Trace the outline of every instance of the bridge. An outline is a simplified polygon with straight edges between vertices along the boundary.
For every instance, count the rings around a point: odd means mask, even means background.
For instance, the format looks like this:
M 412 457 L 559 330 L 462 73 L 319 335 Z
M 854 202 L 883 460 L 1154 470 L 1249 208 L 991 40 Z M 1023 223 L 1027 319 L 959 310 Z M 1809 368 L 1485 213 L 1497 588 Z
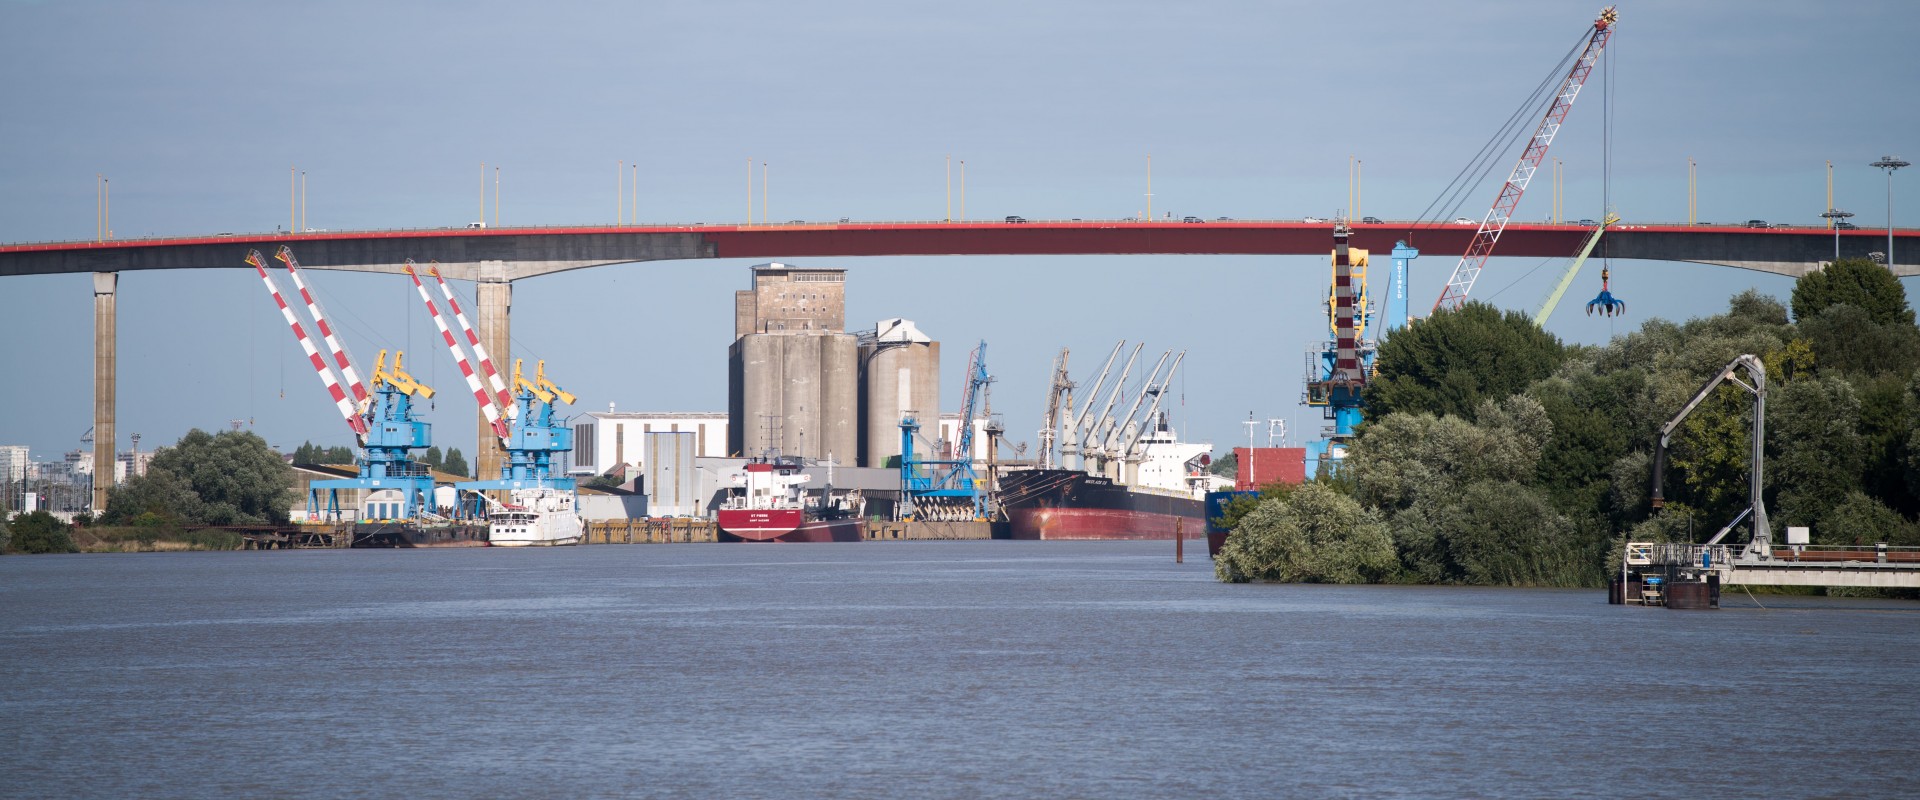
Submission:
M 220 268 L 251 269 L 243 260 L 248 250 L 293 246 L 303 268 L 400 274 L 404 260 L 437 261 L 446 277 L 476 281 L 477 330 L 488 350 L 503 363 L 510 361 L 511 282 L 569 270 L 648 261 L 708 259 L 775 259 L 943 255 L 1313 255 L 1329 252 L 1332 223 L 1262 220 L 1159 221 L 1078 219 L 1028 222 L 1015 217 L 999 222 L 837 222 L 829 223 L 552 226 L 484 229 L 458 228 L 214 235 L 36 243 L 0 244 L 0 276 L 90 273 L 95 301 L 95 464 L 113 464 L 115 436 L 117 274 L 122 271 Z M 1600 244 L 1604 257 L 1701 263 L 1800 277 L 1839 255 L 1859 258 L 1888 249 L 1888 230 L 1624 223 L 1610 228 Z M 1450 254 L 1466 252 L 1477 225 L 1385 221 L 1354 223 L 1352 245 L 1384 253 L 1403 240 L 1451 263 Z M 1564 257 L 1578 251 L 1592 227 L 1584 224 L 1514 224 L 1507 226 L 1497 254 L 1504 257 Z M 1894 229 L 1893 274 L 1920 275 L 1920 230 Z M 498 469 L 499 449 L 481 446 L 476 465 L 483 475 Z M 104 509 L 106 485 L 95 486 L 95 509 Z M 479 442 L 490 442 L 488 423 L 479 418 Z

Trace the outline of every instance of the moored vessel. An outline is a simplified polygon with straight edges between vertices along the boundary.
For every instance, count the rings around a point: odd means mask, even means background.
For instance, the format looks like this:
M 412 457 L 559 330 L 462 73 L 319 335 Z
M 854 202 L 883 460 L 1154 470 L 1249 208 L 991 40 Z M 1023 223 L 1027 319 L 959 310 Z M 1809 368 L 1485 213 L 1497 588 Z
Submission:
M 576 498 L 573 490 L 542 486 L 533 488 L 512 490 L 509 503 L 495 505 L 488 515 L 487 544 L 499 547 L 576 545 L 583 539 L 584 527 L 576 509 Z
M 805 487 L 812 477 L 803 472 L 798 459 L 772 458 L 748 462 L 733 478 L 734 486 L 716 514 L 722 541 L 851 542 L 863 540 L 862 523 L 857 512 L 858 500 L 845 496 L 835 496 L 829 481 L 817 503 L 807 502 Z
M 1098 474 L 1075 469 L 1039 469 L 1005 472 L 999 480 L 1001 504 L 1008 518 L 1011 538 L 1038 540 L 1075 539 L 1172 539 L 1177 536 L 1198 538 L 1205 530 L 1206 518 L 1202 497 L 1209 480 L 1203 468 L 1210 462 L 1210 445 L 1179 442 L 1162 416 L 1145 441 L 1136 460 L 1112 462 Z

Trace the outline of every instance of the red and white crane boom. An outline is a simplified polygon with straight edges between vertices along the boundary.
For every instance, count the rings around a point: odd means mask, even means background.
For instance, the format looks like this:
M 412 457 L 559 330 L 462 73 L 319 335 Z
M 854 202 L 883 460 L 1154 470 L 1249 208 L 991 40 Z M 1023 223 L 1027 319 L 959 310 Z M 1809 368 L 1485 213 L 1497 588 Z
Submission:
M 245 261 L 256 267 L 257 272 L 275 301 L 284 318 L 322 381 L 340 413 L 354 433 L 359 444 L 365 446 L 368 429 L 368 423 L 356 410 L 330 368 L 300 324 L 297 317 L 266 270 L 265 261 L 258 251 L 250 251 Z
M 437 264 L 429 264 L 429 273 L 435 278 L 457 321 L 476 357 L 500 406 L 504 408 L 509 420 L 518 419 L 518 406 L 513 402 L 504 382 L 461 309 L 455 296 L 437 268 Z
M 1550 145 L 1608 41 L 1615 26 L 1617 14 L 1613 6 L 1604 8 L 1594 23 L 1584 50 L 1562 82 L 1558 92 L 1492 207 L 1482 222 L 1468 249 L 1460 260 L 1433 310 L 1458 308 L 1463 305 L 1473 284 L 1500 237 L 1528 184 L 1542 162 Z
M 500 417 L 500 411 L 483 387 L 464 350 L 453 335 L 424 285 L 419 279 L 412 259 L 405 261 L 404 270 L 411 279 L 426 306 L 429 315 L 454 358 L 469 388 L 473 393 L 485 418 L 503 446 L 510 440 L 509 430 Z
M 352 359 L 332 330 L 318 301 L 304 283 L 299 271 L 297 261 L 289 247 L 283 245 L 276 254 L 275 258 L 283 262 L 306 306 L 309 314 L 340 371 L 341 376 L 351 391 L 358 412 L 363 413 L 371 406 L 371 395 L 357 374 Z

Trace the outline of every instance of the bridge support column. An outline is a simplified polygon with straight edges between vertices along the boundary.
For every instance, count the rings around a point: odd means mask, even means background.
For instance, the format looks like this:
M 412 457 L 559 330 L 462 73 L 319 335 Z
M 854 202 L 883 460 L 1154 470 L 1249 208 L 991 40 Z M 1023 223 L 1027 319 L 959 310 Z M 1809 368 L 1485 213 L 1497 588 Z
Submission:
M 93 276 L 94 320 L 94 409 L 93 438 L 94 475 L 91 513 L 98 515 L 106 511 L 107 495 L 115 480 L 115 455 L 117 444 L 115 428 L 116 410 L 117 355 L 116 306 L 117 272 L 95 272 Z
M 506 278 L 505 262 L 485 261 L 480 264 L 476 289 L 477 333 L 511 393 L 514 387 L 510 386 L 512 367 L 510 328 L 510 313 L 512 285 Z M 506 456 L 485 417 L 476 410 L 477 432 L 476 457 L 471 461 L 476 478 L 484 480 L 499 479 Z

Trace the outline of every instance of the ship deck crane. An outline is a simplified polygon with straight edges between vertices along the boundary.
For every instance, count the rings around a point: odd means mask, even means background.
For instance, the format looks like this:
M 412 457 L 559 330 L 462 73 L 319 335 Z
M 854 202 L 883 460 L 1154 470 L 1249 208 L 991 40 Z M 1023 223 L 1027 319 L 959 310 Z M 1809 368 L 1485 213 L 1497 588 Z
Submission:
M 1133 431 L 1129 430 L 1147 396 L 1156 392 L 1156 383 L 1160 378 L 1160 373 L 1173 353 L 1169 350 L 1161 355 L 1123 417 L 1106 421 L 1103 425 L 1104 436 L 1093 450 L 1101 458 L 1100 471 L 1106 473 L 1108 465 L 1125 458 L 1126 448 L 1123 441 L 1132 435 Z M 1179 365 L 1176 359 L 1175 368 Z M 1168 378 L 1173 372 L 1169 371 Z
M 1063 347 L 1055 359 L 1043 417 L 1043 424 L 1038 433 L 1039 459 L 1041 469 L 1052 469 L 1055 465 L 1054 442 L 1061 423 L 1061 407 L 1064 398 L 1068 416 L 1071 416 L 1071 393 L 1074 386 L 1067 374 L 1069 352 L 1068 348 Z
M 1069 469 L 1080 469 L 1084 467 L 1082 447 L 1088 433 L 1088 427 L 1097 421 L 1091 413 L 1091 402 L 1076 416 L 1069 404 L 1066 413 L 1066 420 L 1062 430 L 1061 447 L 1061 467 Z M 1096 399 L 1110 372 L 1112 366 L 1124 344 L 1124 340 L 1116 344 L 1096 381 L 1086 393 L 1088 400 Z
M 1664 506 L 1663 483 L 1670 437 L 1696 408 L 1724 382 L 1731 380 L 1754 397 L 1751 439 L 1750 505 L 1713 536 L 1706 544 L 1717 545 L 1735 527 L 1751 516 L 1752 537 L 1743 556 L 1766 556 L 1770 551 L 1770 526 L 1763 500 L 1763 464 L 1765 436 L 1766 369 L 1760 359 L 1748 353 L 1736 358 L 1713 376 L 1674 417 L 1661 427 L 1655 448 L 1652 473 L 1651 504 L 1656 510 Z M 1745 370 L 1752 381 L 1750 385 L 1733 376 L 1737 370 Z
M 1482 221 L 1469 247 L 1456 266 L 1433 310 L 1455 309 L 1464 304 L 1474 283 L 1508 223 L 1515 209 L 1611 36 L 1617 20 L 1617 14 L 1613 6 L 1605 7 L 1592 25 L 1584 49 L 1560 84 L 1558 91 L 1492 206 Z

